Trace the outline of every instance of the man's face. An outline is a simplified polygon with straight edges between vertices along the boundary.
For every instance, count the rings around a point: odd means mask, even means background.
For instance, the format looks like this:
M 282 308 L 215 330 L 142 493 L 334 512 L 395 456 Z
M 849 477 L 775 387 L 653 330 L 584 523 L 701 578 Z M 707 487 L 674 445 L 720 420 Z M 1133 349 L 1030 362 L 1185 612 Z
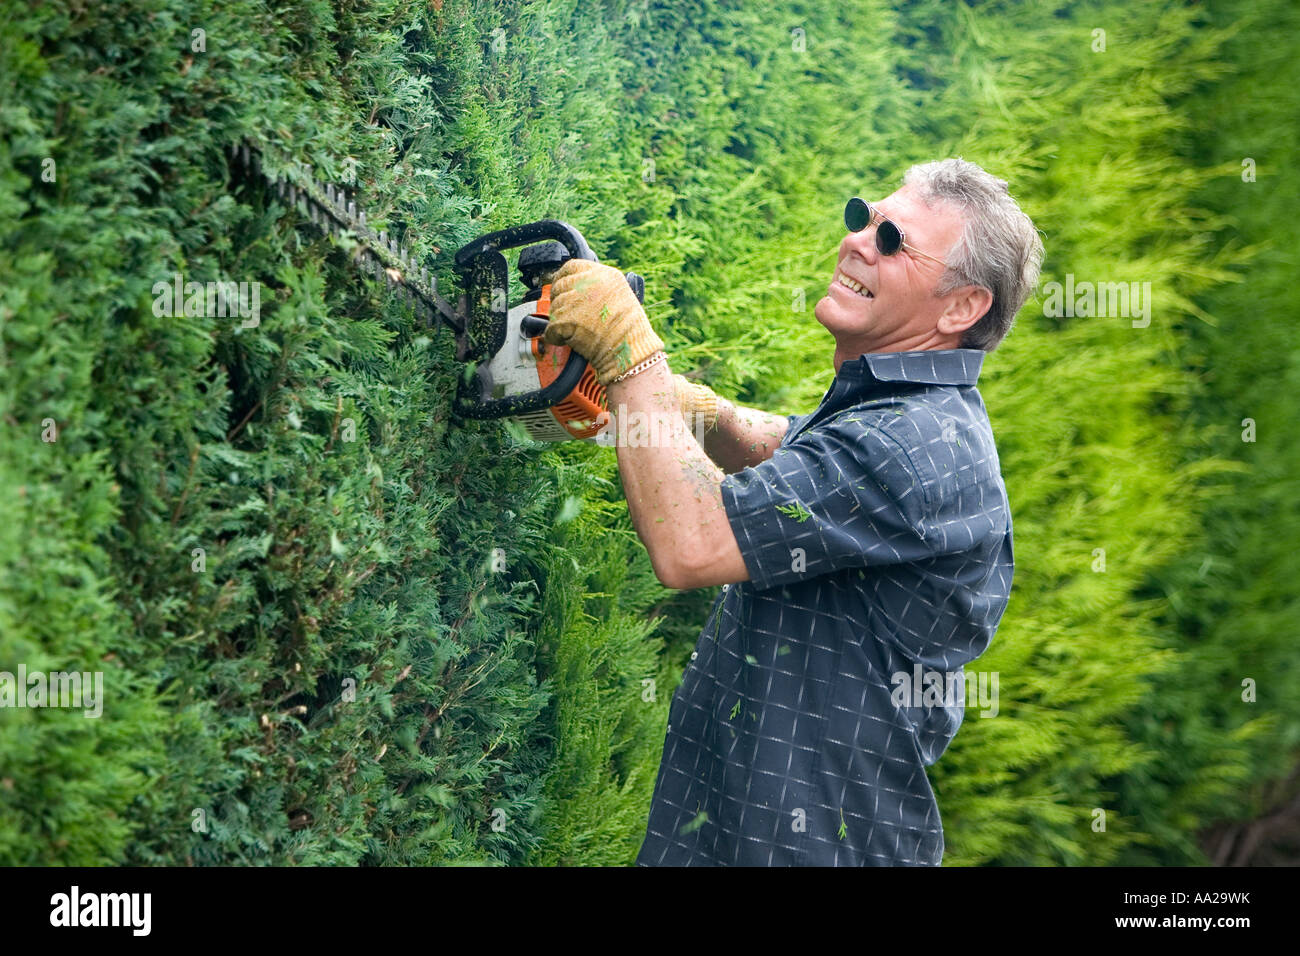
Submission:
M 883 256 L 874 245 L 878 219 L 859 233 L 848 233 L 840 245 L 836 268 L 826 295 L 815 305 L 814 316 L 840 341 L 856 343 L 863 351 L 890 351 L 894 344 L 923 339 L 933 331 L 949 297 L 937 298 L 933 293 L 946 268 L 940 263 L 914 254 L 908 247 L 891 256 Z M 944 203 L 929 207 L 906 186 L 872 206 L 879 214 L 893 221 L 903 232 L 908 246 L 944 259 L 963 231 L 960 214 Z M 863 286 L 857 293 L 839 281 L 841 275 Z

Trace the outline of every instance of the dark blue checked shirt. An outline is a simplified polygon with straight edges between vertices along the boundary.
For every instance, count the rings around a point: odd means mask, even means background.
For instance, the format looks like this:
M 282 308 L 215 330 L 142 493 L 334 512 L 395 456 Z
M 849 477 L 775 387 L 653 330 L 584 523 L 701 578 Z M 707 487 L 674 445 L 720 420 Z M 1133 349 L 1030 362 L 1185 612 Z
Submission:
M 1011 516 L 986 408 L 975 386 L 985 352 L 960 349 L 868 354 L 844 363 L 818 408 L 810 416 L 791 416 L 787 435 L 769 460 L 723 479 L 722 499 L 751 580 L 722 588 L 674 697 L 639 865 L 938 865 L 945 847 L 939 810 L 924 768 L 939 759 L 962 722 L 965 699 L 962 668 L 988 648 L 1008 601 L 1013 571 Z

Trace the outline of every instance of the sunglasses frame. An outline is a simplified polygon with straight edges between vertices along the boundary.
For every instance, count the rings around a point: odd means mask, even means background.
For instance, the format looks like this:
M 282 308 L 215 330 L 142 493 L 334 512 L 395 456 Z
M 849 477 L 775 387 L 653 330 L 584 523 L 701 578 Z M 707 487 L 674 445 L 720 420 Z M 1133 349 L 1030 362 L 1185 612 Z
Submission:
M 846 205 L 844 215 L 846 228 L 851 232 L 860 232 L 868 228 L 875 222 L 889 225 L 898 235 L 898 248 L 888 251 L 882 247 L 880 229 L 876 230 L 875 245 L 881 255 L 888 256 L 896 255 L 900 250 L 907 250 L 913 254 L 939 263 L 947 268 L 949 264 L 944 260 L 924 252 L 906 242 L 904 232 L 896 223 L 879 213 L 877 209 L 859 197 L 850 197 Z M 855 230 L 850 222 L 850 210 L 855 203 L 860 204 L 867 212 L 867 222 Z

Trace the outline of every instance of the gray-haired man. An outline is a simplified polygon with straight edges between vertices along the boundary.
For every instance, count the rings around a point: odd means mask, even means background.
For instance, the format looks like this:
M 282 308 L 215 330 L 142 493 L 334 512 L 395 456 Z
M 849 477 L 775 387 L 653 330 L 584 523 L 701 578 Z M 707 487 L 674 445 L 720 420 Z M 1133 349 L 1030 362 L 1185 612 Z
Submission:
M 702 445 L 683 421 L 666 443 L 617 449 L 632 520 L 662 583 L 675 589 L 723 585 L 670 707 L 668 731 L 639 865 L 936 865 L 945 847 L 939 811 L 924 768 L 937 760 L 958 730 L 964 711 L 963 667 L 987 649 L 1007 604 L 1013 569 L 1011 517 L 987 413 L 975 385 L 984 355 L 998 346 L 1037 280 L 1043 245 L 1003 183 L 969 162 L 947 160 L 911 168 L 899 190 L 874 205 L 851 199 L 834 277 L 814 313 L 834 338 L 834 381 L 812 415 L 784 417 L 739 407 L 671 374 L 657 339 L 618 271 L 589 263 L 568 264 L 554 283 L 550 341 L 570 345 L 606 369 L 609 399 L 622 412 L 657 413 L 676 406 L 711 419 Z

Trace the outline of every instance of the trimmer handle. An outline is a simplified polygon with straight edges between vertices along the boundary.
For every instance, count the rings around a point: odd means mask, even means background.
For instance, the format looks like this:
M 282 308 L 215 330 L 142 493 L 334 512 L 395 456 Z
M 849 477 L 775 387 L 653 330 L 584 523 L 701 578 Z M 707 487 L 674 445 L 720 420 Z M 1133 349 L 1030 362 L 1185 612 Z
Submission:
M 548 240 L 559 241 L 572 257 L 594 261 L 599 261 L 581 234 L 572 226 L 557 220 L 543 220 L 486 234 L 463 246 L 455 255 L 455 268 L 462 273 L 468 270 L 477 258 L 489 252 L 515 248 Z

